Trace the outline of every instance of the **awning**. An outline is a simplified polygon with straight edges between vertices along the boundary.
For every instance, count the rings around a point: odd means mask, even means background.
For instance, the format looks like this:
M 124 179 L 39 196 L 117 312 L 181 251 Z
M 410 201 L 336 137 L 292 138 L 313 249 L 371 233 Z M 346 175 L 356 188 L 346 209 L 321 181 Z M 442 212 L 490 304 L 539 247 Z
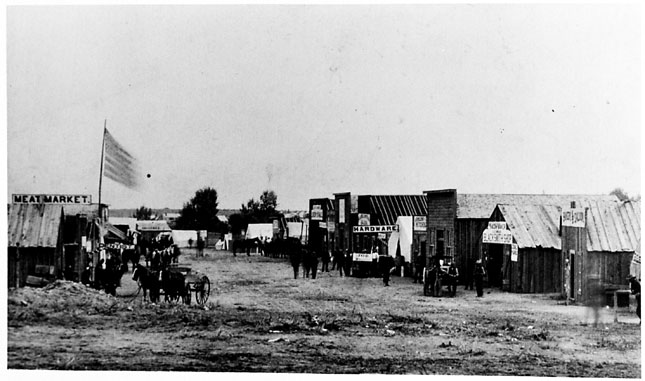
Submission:
M 106 238 L 116 239 L 125 242 L 129 241 L 128 240 L 127 236 L 122 231 L 111 224 L 107 222 L 105 226 L 107 230 Z

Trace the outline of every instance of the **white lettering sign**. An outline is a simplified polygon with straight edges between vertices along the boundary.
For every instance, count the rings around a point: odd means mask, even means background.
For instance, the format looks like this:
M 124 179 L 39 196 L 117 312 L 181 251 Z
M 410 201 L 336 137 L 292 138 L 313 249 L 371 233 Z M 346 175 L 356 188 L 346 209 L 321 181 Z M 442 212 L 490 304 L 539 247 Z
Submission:
M 327 229 L 327 225 L 328 226 L 326 222 L 319 222 L 319 227 L 322 228 Z
M 352 260 L 355 262 L 372 262 L 373 256 L 373 254 L 369 253 L 352 253 Z
M 579 227 L 583 228 L 586 226 L 585 215 L 585 209 L 569 209 L 567 210 L 563 210 L 562 215 L 562 226 Z
M 490 221 L 488 224 L 488 229 L 493 230 L 507 230 L 506 222 L 494 221 Z
M 427 225 L 427 217 L 425 216 L 414 216 L 413 219 L 413 230 L 416 231 L 426 231 Z
M 22 204 L 91 204 L 91 195 L 80 195 L 46 194 L 13 194 L 12 197 L 13 203 Z
M 373 226 L 354 226 L 353 229 L 353 233 L 390 233 L 393 231 L 398 231 L 397 226 L 395 225 L 375 225 Z
M 323 219 L 323 213 L 322 206 L 318 204 L 314 204 L 312 207 L 311 214 L 310 212 L 311 220 L 315 220 L 322 221 Z
M 485 229 L 482 235 L 482 242 L 485 243 L 510 244 L 512 243 L 512 233 L 508 230 L 497 230 Z

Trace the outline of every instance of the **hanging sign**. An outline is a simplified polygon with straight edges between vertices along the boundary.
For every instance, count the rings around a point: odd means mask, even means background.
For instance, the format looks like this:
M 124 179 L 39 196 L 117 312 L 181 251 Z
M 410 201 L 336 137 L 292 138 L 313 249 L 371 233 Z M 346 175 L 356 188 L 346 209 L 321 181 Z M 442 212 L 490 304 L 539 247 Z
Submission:
M 512 233 L 508 230 L 494 229 L 485 229 L 482 235 L 482 242 L 485 243 L 508 244 L 512 244 Z
M 326 222 L 319 222 L 319 228 L 327 229 L 327 225 L 328 226 Z
M 370 224 L 370 214 L 359 213 L 358 216 L 358 225 L 361 226 L 369 226 Z
M 562 226 L 577 227 L 583 228 L 586 226 L 585 215 L 585 210 L 578 208 L 576 209 L 567 209 L 563 210 L 562 215 Z
M 323 219 L 323 213 L 322 206 L 318 204 L 314 204 L 313 206 L 312 204 L 312 209 L 310 215 L 312 220 L 322 221 Z
M 339 199 L 339 205 L 338 210 L 339 208 L 338 218 L 339 216 L 338 221 L 340 223 L 345 223 L 345 199 Z
M 373 258 L 373 254 L 371 253 L 352 253 L 352 261 L 355 262 L 372 262 Z
M 394 231 L 398 231 L 397 225 L 376 225 L 372 226 L 353 226 L 353 233 L 390 233 Z
M 518 261 L 518 245 L 514 243 L 512 244 L 511 245 L 511 261 L 516 262 Z
M 425 216 L 414 216 L 413 219 L 413 230 L 416 231 L 420 231 L 425 232 L 427 227 L 427 217 Z

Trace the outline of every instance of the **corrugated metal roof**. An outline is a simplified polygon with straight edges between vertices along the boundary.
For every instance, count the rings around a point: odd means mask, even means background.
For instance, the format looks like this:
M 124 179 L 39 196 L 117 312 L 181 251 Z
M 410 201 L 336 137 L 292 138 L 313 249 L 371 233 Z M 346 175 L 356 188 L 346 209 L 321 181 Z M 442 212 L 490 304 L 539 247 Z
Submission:
M 639 250 L 641 230 L 640 223 L 640 201 L 633 202 L 628 201 L 619 203 L 614 206 L 600 203 L 591 204 L 587 213 L 587 250 L 598 252 L 631 252 Z
M 66 216 L 74 216 L 78 214 L 83 214 L 87 215 L 88 219 L 95 218 L 99 216 L 98 211 L 98 203 L 94 204 L 67 204 L 63 205 L 63 211 Z
M 457 218 L 468 219 L 488 219 L 497 204 L 554 205 L 562 207 L 569 207 L 572 200 L 576 202 L 578 206 L 582 206 L 590 204 L 591 202 L 614 203 L 618 202 L 617 197 L 612 195 L 576 195 L 530 194 L 459 194 L 458 192 L 457 197 L 458 206 L 457 211 Z
M 539 247 L 546 248 L 561 249 L 561 240 L 559 235 L 559 231 L 561 208 L 553 205 L 501 204 L 497 206 L 502 214 L 513 237 L 519 248 L 534 248 Z
M 44 247 L 55 248 L 58 243 L 62 214 L 62 206 L 50 204 L 10 204 L 8 208 L 8 246 L 13 247 L 19 242 L 21 247 Z
M 423 216 L 427 215 L 427 200 L 425 195 L 379 195 L 375 196 L 370 196 L 370 208 L 374 216 L 370 216 L 372 225 L 395 225 L 398 216 Z

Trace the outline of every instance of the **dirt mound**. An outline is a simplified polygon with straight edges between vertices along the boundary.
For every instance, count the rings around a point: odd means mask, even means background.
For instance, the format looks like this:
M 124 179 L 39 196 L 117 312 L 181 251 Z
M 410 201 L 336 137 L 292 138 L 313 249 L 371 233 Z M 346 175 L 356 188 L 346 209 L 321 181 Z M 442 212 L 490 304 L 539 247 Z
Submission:
M 59 312 L 76 313 L 82 311 L 88 313 L 104 313 L 115 309 L 120 302 L 115 298 L 101 291 L 96 290 L 79 283 L 62 280 L 58 280 L 42 288 L 35 288 L 27 287 L 11 290 L 8 294 L 8 316 L 10 321 L 17 322 L 22 322 L 50 317 Z

